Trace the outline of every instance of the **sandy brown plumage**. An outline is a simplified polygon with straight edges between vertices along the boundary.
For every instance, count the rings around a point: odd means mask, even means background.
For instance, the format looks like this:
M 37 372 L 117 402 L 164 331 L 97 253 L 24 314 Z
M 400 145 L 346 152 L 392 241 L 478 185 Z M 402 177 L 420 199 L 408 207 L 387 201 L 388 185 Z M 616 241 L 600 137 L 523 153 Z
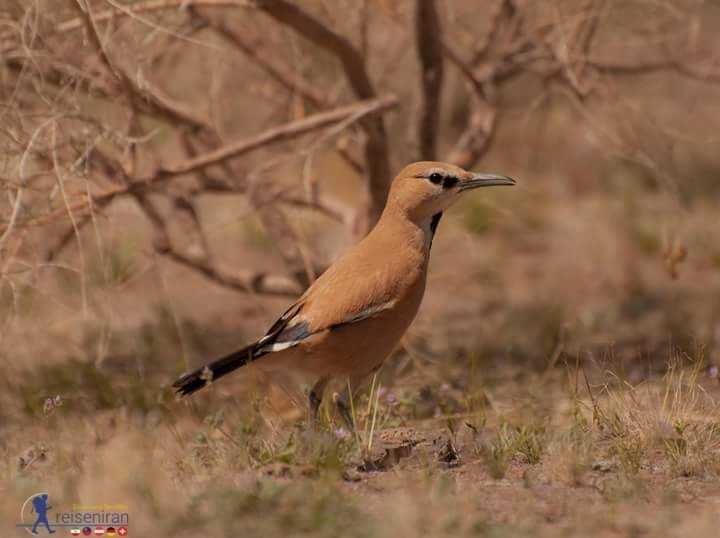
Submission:
M 449 164 L 434 162 L 420 162 L 408 166 L 393 180 L 385 209 L 377 224 L 367 236 L 343 255 L 314 282 L 297 302 L 290 306 L 264 336 L 255 343 L 181 377 L 173 385 L 180 395 L 190 394 L 234 370 L 251 362 L 270 374 L 292 371 L 308 374 L 318 381 L 310 395 L 311 407 L 318 408 L 327 380 L 338 377 L 349 378 L 353 385 L 381 365 L 397 344 L 415 317 L 424 295 L 430 247 L 441 213 L 456 200 L 462 191 L 481 186 L 514 184 L 514 180 L 501 176 L 471 173 Z

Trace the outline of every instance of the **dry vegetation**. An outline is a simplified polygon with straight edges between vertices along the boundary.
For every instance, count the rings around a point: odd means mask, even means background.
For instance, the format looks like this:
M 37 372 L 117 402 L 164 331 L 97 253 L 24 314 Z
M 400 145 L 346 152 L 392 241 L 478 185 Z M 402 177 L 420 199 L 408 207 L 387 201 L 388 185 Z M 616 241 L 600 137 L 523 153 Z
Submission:
M 79 0 L 5 0 L 0 7 L 0 427 L 0 536 L 12 536 L 20 505 L 33 492 L 49 490 L 56 505 L 108 502 L 129 504 L 132 536 L 358 535 L 597 536 L 716 536 L 720 518 L 720 153 L 720 52 L 718 3 L 686 0 L 491 1 Z M 186 404 L 174 401 L 167 384 L 180 372 L 259 335 L 293 297 L 376 219 L 392 171 L 420 158 L 435 158 L 519 178 L 518 189 L 474 195 L 446 215 L 434 244 L 428 293 L 418 319 L 398 352 L 355 405 L 358 432 L 345 432 L 328 407 L 318 432 L 307 430 L 302 409 L 261 379 L 239 374 Z

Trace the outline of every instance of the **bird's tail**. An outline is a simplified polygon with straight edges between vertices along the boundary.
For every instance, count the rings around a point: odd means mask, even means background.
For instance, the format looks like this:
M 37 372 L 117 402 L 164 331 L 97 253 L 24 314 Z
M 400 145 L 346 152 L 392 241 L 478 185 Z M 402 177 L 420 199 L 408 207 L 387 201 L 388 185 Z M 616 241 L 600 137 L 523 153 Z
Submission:
M 206 365 L 192 372 L 184 374 L 175 381 L 172 385 L 176 392 L 180 396 L 186 396 L 192 394 L 216 380 L 239 368 L 244 366 L 259 357 L 257 342 L 221 358 L 217 359 Z

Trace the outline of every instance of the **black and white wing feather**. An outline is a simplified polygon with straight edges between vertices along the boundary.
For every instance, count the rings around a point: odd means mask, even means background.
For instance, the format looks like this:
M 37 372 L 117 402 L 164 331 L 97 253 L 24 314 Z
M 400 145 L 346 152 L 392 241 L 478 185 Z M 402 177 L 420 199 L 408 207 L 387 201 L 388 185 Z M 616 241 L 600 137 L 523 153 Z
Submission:
M 390 309 L 394 305 L 393 301 L 377 305 L 370 306 L 360 311 L 351 314 L 337 323 L 313 330 L 301 314 L 305 303 L 301 299 L 289 308 L 270 328 L 264 336 L 257 341 L 243 348 L 228 355 L 215 360 L 204 366 L 192 372 L 184 374 L 173 383 L 173 387 L 178 395 L 183 396 L 189 395 L 233 371 L 266 355 L 296 346 L 309 337 L 322 331 L 334 329 L 371 318 L 384 311 Z

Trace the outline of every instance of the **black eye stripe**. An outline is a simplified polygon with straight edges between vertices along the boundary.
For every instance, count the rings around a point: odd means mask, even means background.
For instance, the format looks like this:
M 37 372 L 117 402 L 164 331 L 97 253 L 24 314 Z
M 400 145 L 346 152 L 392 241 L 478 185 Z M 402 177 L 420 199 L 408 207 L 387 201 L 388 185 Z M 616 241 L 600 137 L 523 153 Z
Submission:
M 448 189 L 452 188 L 458 184 L 459 178 L 455 176 L 451 175 L 446 175 L 440 172 L 433 172 L 427 175 L 420 175 L 414 176 L 420 178 L 424 178 L 436 185 L 442 184 L 443 189 Z

